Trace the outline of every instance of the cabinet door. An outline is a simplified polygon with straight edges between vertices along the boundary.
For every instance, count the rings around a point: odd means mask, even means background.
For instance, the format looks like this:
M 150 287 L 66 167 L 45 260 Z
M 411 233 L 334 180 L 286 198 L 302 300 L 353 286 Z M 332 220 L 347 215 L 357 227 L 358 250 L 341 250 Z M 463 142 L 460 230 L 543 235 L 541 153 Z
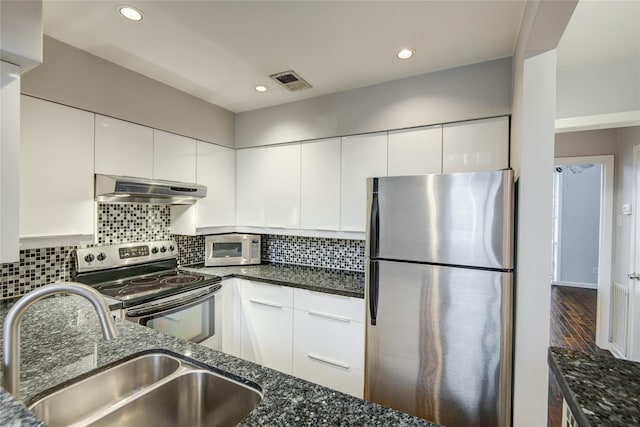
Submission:
M 220 226 L 226 226 L 235 225 L 236 215 L 236 153 L 234 149 L 224 147 L 200 141 L 197 141 L 197 170 L 196 183 L 207 186 L 207 197 L 197 202 L 197 227 Z
M 218 330 L 222 332 L 222 351 L 233 356 L 240 357 L 241 337 L 240 329 L 242 320 L 240 299 L 238 289 L 238 279 L 226 279 L 222 281 L 222 288 L 216 296 L 216 308 L 220 307 L 222 311 L 221 320 L 222 324 L 220 325 Z M 218 298 L 221 300 L 218 304 Z
M 300 228 L 300 143 L 290 145 L 267 147 L 267 196 L 265 200 L 266 226 L 277 228 Z
M 364 385 L 364 319 L 365 315 L 363 299 L 333 295 L 300 289 L 294 289 L 294 341 L 293 374 L 300 377 L 353 395 L 362 398 Z
M 89 235 L 93 233 L 94 202 L 93 168 L 94 148 L 93 142 L 94 124 L 94 115 L 85 111 L 72 108 L 22 95 L 20 161 L 20 237 L 35 237 L 69 235 Z
M 236 172 L 237 194 L 236 205 L 237 225 L 242 226 L 250 226 L 263 227 L 265 224 L 264 197 L 267 168 L 266 158 L 267 150 L 264 146 L 255 148 L 237 150 L 236 155 Z
M 193 139 L 170 133 L 153 129 L 153 178 L 190 183 L 196 183 L 196 141 Z
M 443 125 L 443 173 L 499 170 L 509 167 L 509 117 L 504 117 L 493 118 Z
M 341 190 L 341 231 L 364 232 L 366 220 L 366 177 L 387 176 L 387 133 L 377 133 L 375 134 L 361 135 L 342 138 Z
M 95 173 L 148 178 L 153 178 L 153 130 L 150 128 L 100 115 L 95 115 Z
M 0 248 L 0 262 L 4 263 L 15 262 L 19 261 L 19 183 L 20 119 L 20 67 L 0 60 L 0 181 Z
M 388 137 L 388 176 L 431 174 L 442 172 L 442 126 L 439 125 L 406 130 L 394 131 L 389 132 Z
M 330 230 L 338 231 L 340 227 L 340 167 L 341 145 L 339 137 L 310 143 L 301 144 L 301 229 Z
M 292 288 L 263 284 L 242 280 L 240 284 L 242 311 L 241 344 L 241 357 L 259 364 L 288 373 L 292 373 L 293 311 L 291 305 L 293 298 Z

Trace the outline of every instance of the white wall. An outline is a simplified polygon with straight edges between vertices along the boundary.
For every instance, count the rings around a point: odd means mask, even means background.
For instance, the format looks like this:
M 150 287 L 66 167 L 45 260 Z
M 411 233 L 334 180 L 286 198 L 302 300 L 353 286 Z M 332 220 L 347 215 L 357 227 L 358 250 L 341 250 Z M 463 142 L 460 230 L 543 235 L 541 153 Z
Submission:
M 549 342 L 551 245 L 552 172 L 554 160 L 554 142 L 556 91 L 556 53 L 555 48 L 578 1 L 554 2 L 528 1 L 525 9 L 513 61 L 513 103 L 511 137 L 511 164 L 518 178 L 518 219 L 516 256 L 514 372 L 513 403 L 513 426 L 518 427 L 537 427 L 547 425 L 548 387 L 548 373 L 547 356 Z
M 311 99 L 237 114 L 236 119 L 236 148 L 348 135 L 457 121 L 511 114 L 511 57 L 407 78 Z
M 107 61 L 54 39 L 44 36 L 44 61 L 42 65 L 23 75 L 22 83 L 22 93 L 47 100 L 148 126 L 154 128 L 229 147 L 234 147 L 234 113 Z
M 614 275 L 613 280 L 620 283 L 628 283 L 627 274 L 631 272 L 630 261 L 632 222 L 636 211 L 631 215 L 623 215 L 621 211 L 623 204 L 632 204 L 634 199 L 633 147 L 640 144 L 640 127 L 634 127 L 616 129 L 618 147 L 616 163 L 616 170 L 615 221 L 616 225 L 614 247 Z

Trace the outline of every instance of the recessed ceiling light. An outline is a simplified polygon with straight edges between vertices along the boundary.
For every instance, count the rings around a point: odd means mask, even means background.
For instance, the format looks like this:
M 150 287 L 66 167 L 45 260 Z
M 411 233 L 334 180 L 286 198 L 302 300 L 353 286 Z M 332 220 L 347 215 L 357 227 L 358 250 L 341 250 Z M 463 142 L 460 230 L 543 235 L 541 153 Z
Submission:
M 141 11 L 131 6 L 121 6 L 118 10 L 121 15 L 130 20 L 135 21 L 140 21 L 143 19 L 143 15 Z
M 398 59 L 407 59 L 411 57 L 412 57 L 415 52 L 413 49 L 402 49 L 396 55 Z
M 256 87 L 255 85 L 255 90 L 259 92 L 265 92 L 267 91 L 267 87 L 263 85 L 257 85 Z

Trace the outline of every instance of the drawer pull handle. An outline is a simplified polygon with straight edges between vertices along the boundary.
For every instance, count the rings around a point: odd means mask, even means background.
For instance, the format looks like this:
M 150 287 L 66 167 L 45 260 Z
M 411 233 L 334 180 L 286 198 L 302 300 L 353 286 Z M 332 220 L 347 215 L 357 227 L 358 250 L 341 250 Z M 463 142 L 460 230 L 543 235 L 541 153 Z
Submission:
M 326 314 L 313 311 L 308 311 L 309 314 L 314 316 L 326 318 L 339 321 L 341 322 L 350 323 L 350 319 L 342 317 Z
M 283 305 L 276 304 L 262 301 L 257 300 L 253 299 L 248 300 L 252 303 L 265 306 L 281 309 L 283 308 Z
M 325 363 L 331 365 L 342 368 L 348 370 L 350 369 L 350 365 L 345 363 L 340 362 L 329 359 L 313 354 L 307 354 L 307 357 L 310 359 Z

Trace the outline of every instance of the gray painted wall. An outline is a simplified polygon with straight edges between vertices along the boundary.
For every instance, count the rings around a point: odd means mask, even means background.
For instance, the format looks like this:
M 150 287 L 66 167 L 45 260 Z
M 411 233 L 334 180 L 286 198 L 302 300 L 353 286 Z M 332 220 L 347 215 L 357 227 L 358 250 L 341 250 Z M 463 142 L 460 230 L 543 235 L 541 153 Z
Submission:
M 597 273 L 592 270 L 598 266 L 600 204 L 601 172 L 603 167 L 597 163 L 589 167 L 581 170 L 574 167 L 580 173 L 573 173 L 569 167 L 562 166 L 561 178 L 561 212 L 560 255 L 559 259 L 560 267 L 560 282 L 576 283 L 597 285 Z
M 605 129 L 599 130 L 561 133 L 555 135 L 555 157 L 595 156 L 602 155 L 615 155 L 617 151 L 617 133 L 616 129 Z
M 636 58 L 613 60 L 603 63 L 591 64 L 584 66 L 557 70 L 557 118 L 565 118 L 640 110 L 640 61 Z
M 44 36 L 44 60 L 43 64 L 22 76 L 22 93 L 74 107 L 133 122 L 158 129 L 229 147 L 234 147 L 234 113 L 137 73 L 109 62 L 52 38 Z
M 496 60 L 422 75 L 282 105 L 236 114 L 236 147 L 240 148 L 356 134 L 511 114 L 511 58 Z

